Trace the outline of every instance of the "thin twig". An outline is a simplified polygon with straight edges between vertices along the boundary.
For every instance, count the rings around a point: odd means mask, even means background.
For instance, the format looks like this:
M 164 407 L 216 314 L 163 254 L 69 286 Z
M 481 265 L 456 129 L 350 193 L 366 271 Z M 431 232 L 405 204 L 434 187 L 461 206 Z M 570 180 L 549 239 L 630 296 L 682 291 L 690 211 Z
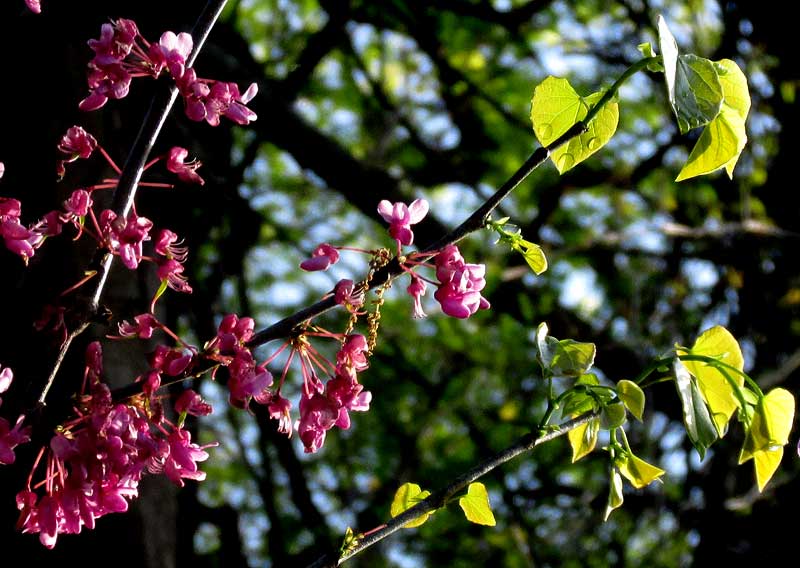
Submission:
M 357 554 L 387 537 L 400 529 L 407 523 L 425 514 L 430 513 L 446 505 L 453 496 L 467 488 L 469 484 L 480 478 L 498 467 L 544 443 L 559 437 L 587 423 L 598 416 L 596 412 L 589 412 L 566 422 L 559 426 L 544 432 L 535 433 L 531 432 L 521 437 L 517 442 L 459 476 L 446 486 L 436 491 L 422 501 L 393 518 L 380 528 L 357 540 L 356 544 L 352 546 L 339 557 L 325 556 L 310 564 L 307 568 L 333 568 L 340 565 Z

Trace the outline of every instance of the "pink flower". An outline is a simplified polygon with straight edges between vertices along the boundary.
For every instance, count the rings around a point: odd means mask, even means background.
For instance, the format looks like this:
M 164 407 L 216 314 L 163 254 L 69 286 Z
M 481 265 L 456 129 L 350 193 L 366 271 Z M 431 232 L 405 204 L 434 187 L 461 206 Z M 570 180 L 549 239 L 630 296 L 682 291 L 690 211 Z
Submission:
M 3 368 L 0 364 L 1 371 L 0 372 L 0 394 L 4 393 L 9 389 L 11 384 L 13 380 L 13 371 L 7 367 Z M 2 404 L 2 399 L 0 399 L 0 404 Z
M 356 373 L 364 370 L 369 367 L 368 356 L 368 344 L 366 338 L 360 334 L 350 334 L 347 338 L 337 354 L 337 375 L 340 371 L 340 368 L 348 370 L 344 374 L 355 376 Z
M 414 235 L 409 226 L 418 223 L 425 217 L 429 209 L 429 205 L 427 201 L 423 199 L 416 199 L 408 206 L 401 202 L 397 202 L 393 204 L 386 200 L 382 200 L 378 206 L 378 212 L 386 222 L 390 224 L 389 231 L 391 236 L 401 244 L 407 246 L 412 244 L 414 239 Z
M 182 245 L 183 241 L 179 239 L 177 234 L 167 229 L 163 229 L 159 234 L 155 246 L 155 252 L 170 259 L 174 259 L 182 263 L 186 260 L 188 253 L 188 248 Z
M 342 279 L 334 286 L 334 298 L 336 303 L 347 307 L 350 309 L 357 308 L 363 305 L 364 301 L 364 291 L 360 289 L 356 291 L 354 282 L 349 279 Z
M 185 293 L 192 293 L 192 288 L 189 284 L 187 278 L 183 275 L 184 267 L 181 263 L 173 259 L 167 259 L 158 262 L 157 276 L 162 282 L 166 282 L 168 287 L 178 292 Z
M 25 2 L 28 8 L 33 12 L 37 14 L 41 13 L 41 9 L 40 0 L 25 0 Z
M 154 330 L 162 328 L 160 323 L 152 314 L 147 313 L 135 316 L 134 323 L 124 321 L 118 325 L 120 336 L 125 337 L 137 337 L 141 339 L 147 339 L 151 338 Z
M 325 270 L 330 266 L 338 262 L 339 258 L 339 254 L 338 250 L 329 244 L 323 243 L 318 246 L 312 253 L 312 258 L 305 260 L 300 264 L 300 268 L 307 271 L 318 271 Z
M 191 442 L 191 435 L 187 430 L 177 429 L 170 433 L 168 439 L 170 451 L 164 465 L 164 472 L 171 481 L 182 488 L 184 485 L 183 479 L 205 480 L 206 474 L 198 469 L 197 462 L 207 461 L 209 454 L 203 449 L 210 446 L 199 446 Z
M 30 426 L 23 426 L 25 415 L 20 415 L 12 429 L 9 424 L 4 418 L 0 417 L 0 464 L 10 465 L 14 463 L 15 459 L 14 449 L 20 444 L 30 441 Z
M 69 128 L 58 144 L 58 150 L 67 155 L 65 159 L 59 161 L 57 165 L 57 174 L 61 179 L 65 173 L 65 164 L 70 163 L 78 159 L 85 159 L 89 158 L 98 145 L 97 140 L 80 126 L 74 126 Z
M 151 44 L 149 54 L 152 62 L 156 68 L 156 76 L 163 66 L 167 66 L 172 76 L 176 79 L 182 77 L 184 73 L 186 60 L 189 56 L 192 50 L 193 44 L 193 40 L 191 35 L 185 32 L 177 34 L 171 31 L 167 31 L 162 34 L 158 44 Z
M 93 203 L 90 193 L 84 190 L 80 189 L 74 191 L 67 200 L 63 202 L 65 213 L 65 220 L 70 220 L 76 217 L 85 217 L 88 213 L 89 209 Z
M 191 389 L 186 389 L 180 396 L 175 403 L 175 411 L 179 414 L 185 413 L 195 416 L 203 416 L 211 414 L 213 411 L 212 406 L 204 401 L 200 395 Z
M 414 298 L 414 305 L 413 318 L 425 318 L 426 315 L 422 308 L 421 299 L 426 292 L 427 286 L 423 279 L 412 273 L 411 276 L 411 282 L 407 288 L 407 293 Z
M 184 99 L 186 116 L 195 121 L 205 120 L 211 125 L 216 127 L 219 123 L 222 115 L 239 124 L 244 125 L 257 119 L 257 115 L 245 105 L 257 94 L 258 87 L 255 83 L 251 84 L 244 94 L 240 94 L 238 86 L 234 83 L 197 79 L 194 70 L 190 68 L 185 70 L 183 76 L 177 79 L 179 90 Z
M 2 178 L 4 174 L 5 168 L 4 163 L 2 162 L 0 162 L 0 178 Z
M 178 147 L 173 147 L 168 153 L 167 167 L 168 171 L 177 174 L 182 181 L 189 183 L 196 183 L 200 185 L 204 185 L 204 180 L 195 171 L 203 164 L 198 160 L 193 160 L 188 163 L 183 163 L 188 154 L 188 150 Z
M 126 221 L 120 218 L 112 210 L 106 210 L 101 213 L 100 220 L 100 226 L 103 234 L 111 251 L 119 255 L 124 265 L 130 269 L 136 269 L 143 255 L 142 244 L 145 240 L 150 240 L 149 232 L 153 225 L 149 219 L 137 216 L 134 212 L 130 213 Z
M 327 430 L 333 427 L 339 417 L 339 410 L 333 402 L 319 393 L 315 393 L 310 398 L 303 396 L 300 401 L 300 418 L 298 424 L 298 432 L 306 453 L 313 453 L 319 450 L 324 443 Z
M 291 402 L 279 394 L 275 394 L 267 407 L 269 412 L 270 418 L 274 419 L 278 421 L 278 431 L 291 437 L 292 431 L 292 421 L 290 413 L 291 407 Z
M 193 357 L 192 353 L 186 353 L 179 349 L 171 349 L 163 345 L 158 345 L 155 351 L 148 355 L 148 358 L 151 368 L 157 371 L 166 373 L 169 376 L 178 376 L 187 368 L 192 361 Z
M 448 315 L 459 318 L 467 318 L 473 314 L 479 309 L 486 309 L 490 307 L 489 301 L 482 297 L 480 293 L 485 286 L 485 266 L 481 264 L 466 264 L 456 245 L 448 245 L 436 257 L 436 271 L 440 284 L 434 295 L 435 299 L 440 302 L 443 311 Z

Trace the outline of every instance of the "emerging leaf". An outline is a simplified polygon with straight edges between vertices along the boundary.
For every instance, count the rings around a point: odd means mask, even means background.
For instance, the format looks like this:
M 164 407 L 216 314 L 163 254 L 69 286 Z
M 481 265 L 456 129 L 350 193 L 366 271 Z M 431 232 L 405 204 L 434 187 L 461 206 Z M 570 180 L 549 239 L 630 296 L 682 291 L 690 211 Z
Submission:
M 704 130 L 676 180 L 679 181 L 710 173 L 724 167 L 729 177 L 732 178 L 733 169 L 747 141 L 745 123 L 750 106 L 750 99 L 746 77 L 735 62 L 726 59 L 715 63 L 724 97 L 723 104 L 719 113 Z
M 596 446 L 599 429 L 599 419 L 594 419 L 568 432 L 568 437 L 572 452 L 572 463 L 576 462 L 593 451 Z
M 463 496 L 459 498 L 459 504 L 468 520 L 473 523 L 490 526 L 495 526 L 496 522 L 492 512 L 486 488 L 481 482 L 474 482 L 469 485 L 467 495 Z
M 729 420 L 740 405 L 739 401 L 732 385 L 720 370 L 704 362 L 692 361 L 685 361 L 685 367 L 697 380 L 700 391 L 710 410 L 718 434 L 720 438 L 726 433 Z M 697 339 L 689 352 L 696 355 L 702 355 L 715 358 L 741 371 L 744 365 L 742 353 L 738 343 L 728 330 L 721 326 L 715 326 L 703 332 Z M 727 373 L 740 388 L 744 385 L 744 378 L 739 374 L 731 372 Z
M 623 502 L 623 485 L 622 478 L 616 468 L 612 468 L 611 475 L 608 500 L 604 517 L 604 521 L 606 521 L 613 510 L 621 506 Z
M 541 145 L 546 147 L 555 141 L 575 124 L 586 117 L 590 108 L 602 98 L 603 92 L 596 92 L 584 98 L 578 95 L 566 79 L 549 76 L 535 88 L 532 101 L 531 118 L 535 134 Z M 551 153 L 551 158 L 557 169 L 562 174 L 586 159 L 605 145 L 615 133 L 619 117 L 619 111 L 617 102 L 608 102 L 587 125 L 587 131 Z
M 579 377 L 588 371 L 593 365 L 596 352 L 595 344 L 578 342 L 571 339 L 559 340 L 547 335 L 549 330 L 546 324 L 542 323 L 537 329 L 536 342 L 540 362 L 544 369 L 548 370 L 552 376 L 571 377 Z
M 630 481 L 635 488 L 640 489 L 657 480 L 667 472 L 650 464 L 630 453 L 625 458 L 616 460 L 616 464 L 623 476 Z
M 722 87 L 714 64 L 709 60 L 692 55 L 679 55 L 676 42 L 663 17 L 658 16 L 659 43 L 662 55 L 669 100 L 678 121 L 680 131 L 684 134 L 690 130 L 709 123 L 719 114 L 723 98 Z
M 600 427 L 606 430 L 617 428 L 623 424 L 626 418 L 625 407 L 621 402 L 617 402 L 604 406 L 600 415 Z
M 642 421 L 642 417 L 645 403 L 645 395 L 642 389 L 634 382 L 627 380 L 622 380 L 617 383 L 617 394 L 626 407 L 637 420 Z
M 548 266 L 547 260 L 540 246 L 536 244 L 520 238 L 512 245 L 513 249 L 521 253 L 529 266 L 535 274 L 540 275 L 547 270 Z
M 712 420 L 705 402 L 694 380 L 683 362 L 676 358 L 673 365 L 676 386 L 682 406 L 685 427 L 690 440 L 697 451 L 701 459 L 704 458 L 706 449 L 718 438 L 718 432 Z
M 765 395 L 759 402 L 753 414 L 752 418 L 739 459 L 740 464 L 754 458 L 756 478 L 759 491 L 763 489 L 774 474 L 783 456 L 783 446 L 787 443 L 793 422 L 795 409 L 795 401 L 793 395 L 785 389 L 776 388 Z
M 415 505 L 429 496 L 430 492 L 426 490 L 422 490 L 418 484 L 407 482 L 402 485 L 396 492 L 390 508 L 390 513 L 393 518 Z M 420 526 L 426 522 L 431 513 L 426 513 L 405 524 L 403 528 L 412 528 Z

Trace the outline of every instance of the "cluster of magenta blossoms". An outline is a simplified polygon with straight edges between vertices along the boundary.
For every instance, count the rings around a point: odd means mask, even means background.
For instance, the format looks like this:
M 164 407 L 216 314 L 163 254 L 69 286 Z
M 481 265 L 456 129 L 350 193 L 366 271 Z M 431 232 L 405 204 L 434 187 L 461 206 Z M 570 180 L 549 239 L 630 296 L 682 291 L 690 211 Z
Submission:
M 253 82 L 243 94 L 236 83 L 198 78 L 193 68 L 187 66 L 187 60 L 192 52 L 193 40 L 189 33 L 164 32 L 157 43 L 148 42 L 139 32 L 135 22 L 126 18 L 102 25 L 100 38 L 89 40 L 88 44 L 95 54 L 89 64 L 88 83 L 90 93 L 79 105 L 82 110 L 89 111 L 102 107 L 110 99 L 121 99 L 128 95 L 132 79 L 138 77 L 158 78 L 162 72 L 168 73 L 175 82 L 184 100 L 186 116 L 195 121 L 204 121 L 213 126 L 218 125 L 222 115 L 242 126 L 257 119 L 256 114 L 245 105 L 257 94 L 257 86 Z
M 100 344 L 95 342 L 87 350 L 87 362 L 83 387 L 75 406 L 75 416 L 59 428 L 47 447 L 40 451 L 26 488 L 18 493 L 16 500 L 20 514 L 18 525 L 23 532 L 39 534 L 42 545 L 52 549 L 59 534 L 78 534 L 83 527 L 94 528 L 97 519 L 107 514 L 127 511 L 129 501 L 137 497 L 139 484 L 144 474 L 163 474 L 177 485 L 184 486 L 184 479 L 201 480 L 206 477 L 197 464 L 209 458 L 206 447 L 193 443 L 189 431 L 182 427 L 186 414 L 203 415 L 212 411 L 191 389 L 184 392 L 173 405 L 179 418 L 175 423 L 168 419 L 160 397 L 148 392 L 116 402 L 102 378 L 102 356 Z M 38 471 L 40 480 L 32 482 Z
M 158 295 L 167 287 L 186 294 L 192 290 L 183 273 L 188 251 L 176 234 L 164 228 L 156 234 L 152 255 L 144 255 L 144 243 L 152 239 L 153 224 L 148 218 L 138 215 L 135 208 L 124 218 L 109 209 L 94 211 L 94 195 L 96 191 L 115 189 L 118 179 L 107 179 L 95 185 L 74 190 L 63 203 L 62 208 L 52 211 L 39 220 L 26 226 L 21 221 L 21 204 L 19 200 L 0 197 L 0 233 L 7 249 L 21 257 L 26 264 L 47 238 L 61 234 L 65 226 L 72 226 L 77 233 L 76 239 L 85 233 L 95 239 L 100 247 L 119 257 L 124 265 L 130 269 L 136 269 L 143 260 L 155 263 L 162 287 Z M 80 159 L 87 159 L 98 151 L 118 174 L 119 168 L 93 136 L 78 126 L 72 126 L 59 141 L 58 148 L 64 157 L 58 162 L 57 173 L 62 179 L 66 172 L 66 165 Z M 198 160 L 186 162 L 187 150 L 174 146 L 167 154 L 150 161 L 147 168 L 159 161 L 165 161 L 167 170 L 183 181 L 202 185 L 205 181 L 196 173 L 201 164 Z M 171 187 L 171 184 L 141 182 L 142 186 Z
M 328 430 L 336 426 L 343 429 L 350 428 L 349 411 L 368 411 L 371 396 L 358 381 L 357 374 L 368 367 L 366 338 L 358 333 L 344 336 L 318 330 L 305 333 L 286 342 L 263 363 L 257 364 L 247 344 L 254 332 L 254 321 L 250 318 L 241 318 L 228 314 L 220 323 L 216 337 L 205 345 L 201 356 L 217 362 L 228 369 L 229 402 L 235 407 L 247 409 L 252 402 L 266 406 L 270 417 L 278 422 L 278 430 L 290 436 L 296 428 L 306 452 L 316 452 L 322 447 Z M 292 403 L 281 394 L 288 371 L 295 357 L 299 358 L 303 381 L 299 404 L 299 420 L 293 421 L 291 412 Z M 310 344 L 308 337 L 333 338 L 341 342 L 334 364 L 329 361 Z M 267 365 L 276 359 L 287 347 L 292 347 L 279 382 L 275 387 L 273 376 L 267 369 Z M 327 378 L 324 383 L 320 376 Z
M 389 225 L 389 233 L 396 242 L 398 255 L 402 260 L 402 268 L 412 278 L 406 292 L 414 299 L 413 317 L 418 318 L 426 317 L 422 304 L 422 298 L 427 290 L 427 283 L 437 287 L 434 297 L 439 303 L 444 314 L 458 318 L 468 318 L 479 310 L 490 308 L 490 302 L 480 294 L 485 286 L 485 265 L 468 263 L 464 259 L 456 245 L 448 245 L 434 252 L 402 254 L 402 247 L 413 245 L 414 235 L 410 225 L 419 223 L 429 211 L 429 203 L 423 199 L 417 199 L 409 205 L 399 202 L 393 204 L 386 200 L 379 202 L 378 212 Z M 300 267 L 307 271 L 325 270 L 338 261 L 340 250 L 357 250 L 371 254 L 375 252 L 334 246 L 324 242 L 314 249 L 312 256 L 301 263 Z M 355 305 L 350 295 L 357 289 L 351 280 L 341 280 L 335 288 L 335 297 L 338 304 L 358 307 L 364 298 L 357 296 Z M 416 270 L 422 266 L 435 269 L 437 281 L 429 279 L 417 274 Z M 424 260 L 432 258 L 434 263 Z

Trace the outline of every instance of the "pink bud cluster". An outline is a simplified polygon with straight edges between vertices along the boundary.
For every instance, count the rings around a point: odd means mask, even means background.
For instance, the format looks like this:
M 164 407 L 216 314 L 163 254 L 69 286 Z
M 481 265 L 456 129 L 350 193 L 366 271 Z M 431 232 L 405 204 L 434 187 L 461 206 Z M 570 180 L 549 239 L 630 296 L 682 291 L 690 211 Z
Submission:
M 112 23 L 102 24 L 100 38 L 89 40 L 88 44 L 95 54 L 89 65 L 88 83 L 91 93 L 78 105 L 82 110 L 91 111 L 104 106 L 109 99 L 120 99 L 127 96 L 133 78 L 146 76 L 157 78 L 163 71 L 172 76 L 184 100 L 186 116 L 195 121 L 204 121 L 213 126 L 218 125 L 222 116 L 244 126 L 257 118 L 256 114 L 245 105 L 257 94 L 257 86 L 253 82 L 243 94 L 235 83 L 198 78 L 194 70 L 186 65 L 193 48 L 193 38 L 187 33 L 164 32 L 157 43 L 150 43 L 140 34 L 136 25 L 132 20 L 120 19 Z
M 84 526 L 92 530 L 97 519 L 106 514 L 126 511 L 130 500 L 138 497 L 138 485 L 145 473 L 163 474 L 176 485 L 183 486 L 185 479 L 200 480 L 205 479 L 205 473 L 198 469 L 198 463 L 208 459 L 207 447 L 192 442 L 190 433 L 179 424 L 172 423 L 166 417 L 159 398 L 145 394 L 118 402 L 114 401 L 107 386 L 102 380 L 102 355 L 99 343 L 92 343 L 87 351 L 86 380 L 76 408 L 76 416 L 61 427 L 47 448 L 42 482 L 28 487 L 16 495 L 20 515 L 18 524 L 26 533 L 37 533 L 43 546 L 53 548 L 59 534 L 78 534 Z M 179 412 L 209 413 L 210 408 L 192 393 L 184 396 Z M 34 473 L 41 463 L 37 460 Z

